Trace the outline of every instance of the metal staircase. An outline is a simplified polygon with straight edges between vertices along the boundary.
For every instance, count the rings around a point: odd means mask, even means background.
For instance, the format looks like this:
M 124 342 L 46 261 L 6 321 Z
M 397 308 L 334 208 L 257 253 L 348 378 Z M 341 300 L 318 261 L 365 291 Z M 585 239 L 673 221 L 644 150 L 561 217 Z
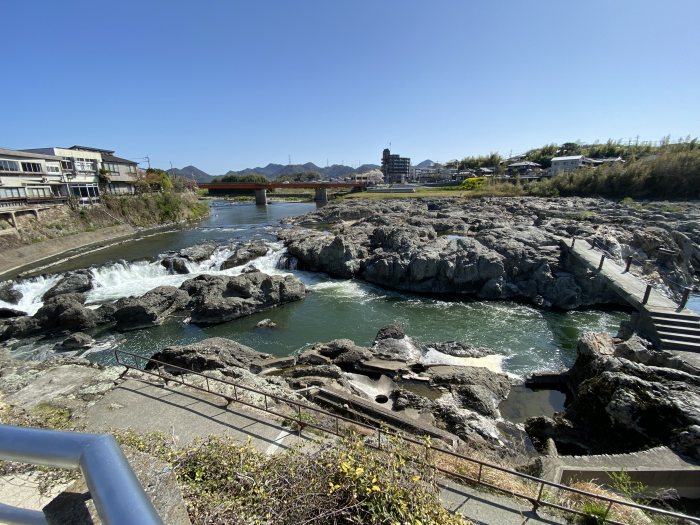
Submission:
M 663 350 L 676 350 L 696 352 L 700 352 L 700 316 L 688 311 L 681 313 L 664 310 L 650 310 L 649 315 L 658 336 L 659 347 Z

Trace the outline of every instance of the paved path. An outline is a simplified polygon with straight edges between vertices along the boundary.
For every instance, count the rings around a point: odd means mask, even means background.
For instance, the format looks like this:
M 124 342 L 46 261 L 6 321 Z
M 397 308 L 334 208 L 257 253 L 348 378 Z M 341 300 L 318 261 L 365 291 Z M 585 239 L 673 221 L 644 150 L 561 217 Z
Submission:
M 258 449 L 267 453 L 274 453 L 295 444 L 300 444 L 309 440 L 285 427 L 272 415 L 233 403 L 227 407 L 226 401 L 221 397 L 185 387 L 174 383 L 167 386 L 153 382 L 134 379 L 128 379 L 110 391 L 87 410 L 87 432 L 108 432 L 115 429 L 130 429 L 140 432 L 159 431 L 175 437 L 180 444 L 186 444 L 197 438 L 204 438 L 210 435 L 225 435 L 242 442 L 250 440 Z
M 537 513 L 532 512 L 532 505 L 527 502 L 463 486 L 450 481 L 440 481 L 441 494 L 440 495 L 443 505 L 452 512 L 458 512 L 478 525 L 513 525 L 536 524 L 564 524 L 569 523 L 563 517 L 547 515 L 542 509 Z
M 172 383 L 167 386 L 142 379 L 128 379 L 109 392 L 87 411 L 87 431 L 104 432 L 114 429 L 132 429 L 139 432 L 160 431 L 176 437 L 181 444 L 190 442 L 197 438 L 212 435 L 226 435 L 241 441 L 249 440 L 260 450 L 273 454 L 294 445 L 314 446 L 313 441 L 304 435 L 300 437 L 274 420 L 274 416 L 241 405 L 234 402 L 229 405 L 220 397 Z M 464 487 L 449 481 L 441 482 L 441 500 L 448 510 L 459 512 L 477 524 L 492 525 L 518 525 L 527 523 L 558 524 L 566 521 L 539 517 L 530 511 L 531 506 L 525 502 Z

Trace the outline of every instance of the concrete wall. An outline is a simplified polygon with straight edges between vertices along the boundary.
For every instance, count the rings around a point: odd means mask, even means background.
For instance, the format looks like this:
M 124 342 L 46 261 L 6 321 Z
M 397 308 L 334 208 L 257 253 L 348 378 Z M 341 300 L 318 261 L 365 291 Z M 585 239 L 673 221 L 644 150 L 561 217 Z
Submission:
M 650 469 L 640 468 L 629 468 L 624 470 L 632 480 L 640 482 L 651 489 L 674 488 L 681 497 L 696 499 L 700 498 L 700 470 L 663 469 L 659 468 Z M 611 480 L 608 472 L 620 472 L 613 469 L 603 469 L 593 468 L 589 469 L 562 470 L 560 483 L 569 485 L 577 481 L 593 481 L 600 484 L 611 485 Z

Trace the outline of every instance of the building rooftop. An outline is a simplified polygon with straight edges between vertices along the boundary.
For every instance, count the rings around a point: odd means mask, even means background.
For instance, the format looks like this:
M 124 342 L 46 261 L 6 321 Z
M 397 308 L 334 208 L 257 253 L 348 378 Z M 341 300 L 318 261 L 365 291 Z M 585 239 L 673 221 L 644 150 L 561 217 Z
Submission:
M 110 150 L 91 147 L 82 146 L 78 145 L 73 146 L 66 149 L 77 150 L 90 151 L 99 153 L 107 155 L 113 155 L 115 151 L 114 150 Z
M 537 168 L 541 167 L 541 165 L 537 163 L 530 161 L 522 161 L 520 162 L 516 162 L 509 165 L 509 167 L 516 167 L 514 168 L 521 167 L 537 167 Z
M 582 159 L 584 155 L 575 155 L 573 156 L 566 156 L 556 157 L 552 158 L 552 162 L 557 161 L 578 160 Z
M 8 149 L 0 148 L 0 155 L 7 156 L 11 156 L 23 158 L 30 158 L 39 159 L 60 161 L 62 157 L 40 153 Z
M 111 154 L 103 154 L 102 157 L 103 162 L 107 162 L 119 164 L 126 164 L 135 166 L 139 163 L 131 160 L 118 157 Z

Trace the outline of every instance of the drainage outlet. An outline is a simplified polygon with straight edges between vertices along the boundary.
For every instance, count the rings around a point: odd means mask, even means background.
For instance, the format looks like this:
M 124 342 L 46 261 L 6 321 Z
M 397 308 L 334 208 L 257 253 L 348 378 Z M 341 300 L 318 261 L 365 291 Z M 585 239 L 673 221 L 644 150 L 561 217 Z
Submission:
M 375 401 L 378 403 L 382 404 L 387 403 L 389 399 L 386 395 L 380 394 L 375 397 Z

